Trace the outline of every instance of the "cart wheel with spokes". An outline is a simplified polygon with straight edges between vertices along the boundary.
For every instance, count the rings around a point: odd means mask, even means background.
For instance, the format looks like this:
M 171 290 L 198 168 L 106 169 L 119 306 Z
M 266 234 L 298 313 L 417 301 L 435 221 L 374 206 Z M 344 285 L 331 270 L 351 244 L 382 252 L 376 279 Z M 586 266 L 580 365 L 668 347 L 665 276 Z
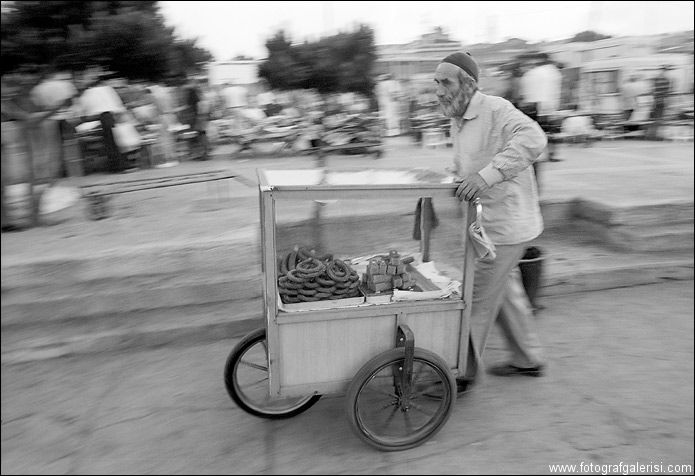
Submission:
M 245 411 L 255 416 L 272 419 L 279 419 L 292 417 L 308 409 L 320 399 L 321 395 L 313 394 L 301 397 L 285 398 L 271 398 L 269 394 L 269 375 L 266 329 L 257 329 L 241 339 L 232 350 L 227 359 L 224 372 L 225 385 L 228 393 L 234 402 Z
M 405 347 L 398 347 L 378 355 L 365 364 L 356 375 L 350 384 L 346 398 L 348 418 L 352 429 L 366 443 L 383 451 L 395 451 L 408 449 L 421 445 L 443 427 L 450 415 L 456 399 L 456 385 L 454 377 L 444 360 L 430 351 L 416 347 L 414 351 L 412 376 L 407 383 L 398 373 L 404 368 L 405 356 Z

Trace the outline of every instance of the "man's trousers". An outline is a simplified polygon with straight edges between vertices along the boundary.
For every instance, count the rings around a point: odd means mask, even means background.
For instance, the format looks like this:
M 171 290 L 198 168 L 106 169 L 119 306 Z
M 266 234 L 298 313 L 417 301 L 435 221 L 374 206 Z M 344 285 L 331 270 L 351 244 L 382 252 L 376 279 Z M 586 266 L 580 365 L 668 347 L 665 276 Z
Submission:
M 496 258 L 492 260 L 476 260 L 470 323 L 471 333 L 467 368 L 463 377 L 472 379 L 477 376 L 488 337 L 494 323 L 498 323 L 508 343 L 511 358 L 506 362 L 521 368 L 534 367 L 542 363 L 541 345 L 534 328 L 532 308 L 522 284 L 518 265 L 529 243 L 511 245 L 496 245 Z

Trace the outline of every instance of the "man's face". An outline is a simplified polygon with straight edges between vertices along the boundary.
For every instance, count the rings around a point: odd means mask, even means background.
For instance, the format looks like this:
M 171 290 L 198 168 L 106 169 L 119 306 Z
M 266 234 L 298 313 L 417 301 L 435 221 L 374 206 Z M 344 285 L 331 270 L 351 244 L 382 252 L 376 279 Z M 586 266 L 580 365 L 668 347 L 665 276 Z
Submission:
M 440 63 L 435 70 L 434 80 L 436 84 L 436 94 L 444 115 L 447 117 L 458 117 L 462 116 L 471 98 L 475 92 L 475 88 L 460 81 L 461 73 L 460 68 L 449 63 Z

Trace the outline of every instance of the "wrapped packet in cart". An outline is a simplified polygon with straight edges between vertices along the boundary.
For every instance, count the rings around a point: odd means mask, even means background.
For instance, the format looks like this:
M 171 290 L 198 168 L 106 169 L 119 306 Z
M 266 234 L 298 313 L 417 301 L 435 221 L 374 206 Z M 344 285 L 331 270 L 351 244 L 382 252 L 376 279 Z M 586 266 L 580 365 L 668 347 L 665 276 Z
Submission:
M 460 285 L 457 281 L 452 281 L 446 288 L 433 291 L 425 291 L 419 292 L 394 289 L 392 299 L 393 302 L 406 301 L 415 301 L 437 299 L 444 299 L 449 297 L 453 294 L 457 293 Z
M 461 284 L 459 281 L 453 280 L 439 272 L 435 266 L 435 262 L 429 262 L 416 264 L 413 268 L 418 275 L 432 285 L 421 291 L 403 290 L 394 290 L 393 294 L 392 301 L 396 302 L 401 301 L 415 301 L 435 299 L 444 299 L 449 297 L 453 294 L 458 294 Z

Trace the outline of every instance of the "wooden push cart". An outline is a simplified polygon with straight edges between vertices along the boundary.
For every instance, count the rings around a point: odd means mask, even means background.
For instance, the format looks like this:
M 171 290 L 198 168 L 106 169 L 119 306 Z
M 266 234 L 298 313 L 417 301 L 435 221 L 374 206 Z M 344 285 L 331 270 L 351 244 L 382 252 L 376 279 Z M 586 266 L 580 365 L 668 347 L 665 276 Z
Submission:
M 321 200 L 379 198 L 402 199 L 414 204 L 419 198 L 459 201 L 453 196 L 457 186 L 452 182 L 429 180 L 400 180 L 404 176 L 383 174 L 371 178 L 369 184 L 350 183 L 344 177 L 331 185 L 324 172 L 315 169 L 304 171 L 259 171 L 259 182 L 263 280 L 266 326 L 243 337 L 229 354 L 224 371 L 225 384 L 232 400 L 248 413 L 265 418 L 284 418 L 296 415 L 311 407 L 323 394 L 346 395 L 347 416 L 351 427 L 360 439 L 382 451 L 404 450 L 422 444 L 440 430 L 448 419 L 456 399 L 455 376 L 465 369 L 469 342 L 469 319 L 474 257 L 463 232 L 462 292 L 443 299 L 368 304 L 351 307 L 284 312 L 277 289 L 276 232 L 276 205 L 286 200 Z M 470 222 L 471 210 L 465 203 L 461 206 L 464 223 Z M 429 246 L 424 233 L 420 248 Z M 423 216 L 420 222 L 425 228 L 429 217 Z M 428 207 L 421 207 L 423 215 L 428 212 Z

